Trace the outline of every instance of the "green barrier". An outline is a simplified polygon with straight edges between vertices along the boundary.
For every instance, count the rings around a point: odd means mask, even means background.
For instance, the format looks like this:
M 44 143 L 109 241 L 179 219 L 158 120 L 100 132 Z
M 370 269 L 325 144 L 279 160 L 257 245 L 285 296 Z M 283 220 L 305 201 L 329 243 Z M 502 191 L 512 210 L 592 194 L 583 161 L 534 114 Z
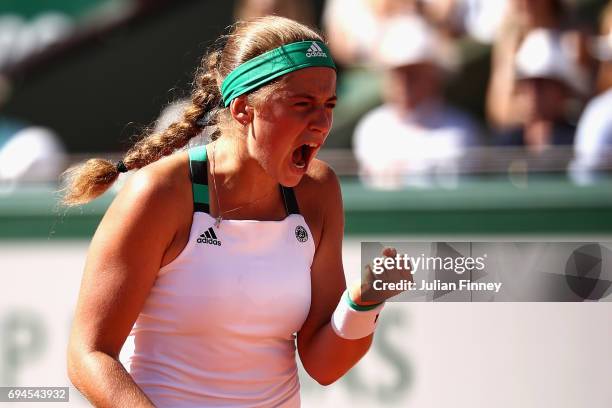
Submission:
M 433 233 L 449 234 L 462 233 L 468 234 L 551 233 L 612 233 L 612 182 L 608 181 L 590 186 L 576 186 L 563 179 L 550 179 L 536 180 L 523 187 L 518 187 L 505 180 L 485 180 L 462 182 L 459 188 L 451 190 L 441 189 L 410 189 L 399 191 L 385 191 L 367 190 L 359 182 L 345 182 L 342 189 L 346 216 L 347 234 L 358 234 L 381 233 L 415 235 Z
M 383 191 L 368 189 L 355 180 L 342 180 L 342 187 L 346 221 L 346 234 L 391 234 L 418 235 L 434 233 L 445 234 L 576 233 L 612 233 L 612 181 L 606 181 L 587 187 L 575 186 L 562 179 L 531 180 L 527 186 L 518 187 L 505 180 L 484 179 L 462 182 L 458 189 L 407 189 L 399 191 Z M 0 239 L 30 239 L 91 238 L 114 193 L 109 193 L 84 207 L 68 209 L 59 206 L 57 202 L 58 196 L 51 187 L 38 187 L 19 190 L 0 196 Z

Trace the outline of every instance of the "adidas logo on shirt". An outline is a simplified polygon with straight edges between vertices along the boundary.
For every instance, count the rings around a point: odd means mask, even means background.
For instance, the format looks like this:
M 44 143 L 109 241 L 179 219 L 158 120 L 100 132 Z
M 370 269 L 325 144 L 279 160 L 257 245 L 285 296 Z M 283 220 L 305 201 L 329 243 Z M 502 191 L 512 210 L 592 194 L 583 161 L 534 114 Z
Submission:
M 211 227 L 206 231 L 205 230 L 204 234 L 201 234 L 197 240 L 197 243 L 202 243 L 214 245 L 219 246 L 221 246 L 221 242 L 217 237 L 212 227 Z
M 326 53 L 323 50 L 316 42 L 313 42 L 312 44 L 307 51 L 306 54 L 307 57 L 327 57 Z

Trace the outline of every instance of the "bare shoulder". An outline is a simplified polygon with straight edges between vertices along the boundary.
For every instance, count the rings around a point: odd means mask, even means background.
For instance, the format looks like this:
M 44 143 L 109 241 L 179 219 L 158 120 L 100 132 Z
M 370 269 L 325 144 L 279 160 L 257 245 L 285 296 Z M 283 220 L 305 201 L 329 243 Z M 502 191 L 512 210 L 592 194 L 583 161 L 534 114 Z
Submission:
M 176 252 L 177 238 L 187 236 L 191 221 L 192 212 L 191 186 L 187 153 L 181 152 L 163 158 L 140 169 L 129 177 L 107 210 L 93 237 L 91 250 L 95 253 L 106 253 L 105 258 L 118 257 L 128 254 L 125 258 L 136 259 L 140 253 L 148 253 L 148 261 L 158 257 L 163 263 Z
M 308 195 L 314 194 L 335 195 L 340 193 L 340 186 L 338 178 L 333 169 L 325 162 L 318 159 L 312 161 L 306 174 L 303 178 L 298 186 L 301 189 Z M 324 198 L 319 196 L 319 199 Z
M 187 209 L 191 204 L 191 183 L 189 175 L 189 160 L 186 152 L 180 152 L 163 158 L 140 169 L 130 175 L 118 193 L 113 205 L 119 204 L 143 207 L 143 206 L 164 207 L 167 216 L 191 211 Z
M 317 250 L 322 238 L 324 227 L 326 225 L 327 230 L 334 229 L 343 230 L 343 209 L 340 185 L 337 175 L 329 165 L 321 160 L 315 159 L 310 165 L 306 175 L 302 179 L 295 189 L 301 211 L 314 235 Z
M 121 190 L 119 194 L 128 195 L 136 195 L 143 199 L 152 198 L 150 199 L 175 201 L 180 199 L 184 194 L 186 190 L 190 190 L 189 164 L 186 152 L 180 152 L 163 158 L 140 169 L 130 176 Z
M 163 158 L 140 169 L 133 174 L 129 176 L 108 209 L 98 229 L 97 235 L 103 231 L 117 235 L 129 234 L 130 231 L 140 231 L 141 236 L 145 229 L 165 239 L 167 246 L 174 235 L 192 220 L 188 217 L 192 212 L 191 187 L 187 154 L 182 152 Z
M 296 192 L 300 201 L 300 209 L 303 203 L 311 209 L 318 208 L 315 212 L 319 216 L 324 216 L 325 213 L 331 213 L 337 215 L 337 213 L 342 211 L 342 205 L 341 192 L 339 180 L 333 169 L 329 165 L 323 161 L 316 159 L 311 163 L 306 174 L 302 179 L 296 188 Z

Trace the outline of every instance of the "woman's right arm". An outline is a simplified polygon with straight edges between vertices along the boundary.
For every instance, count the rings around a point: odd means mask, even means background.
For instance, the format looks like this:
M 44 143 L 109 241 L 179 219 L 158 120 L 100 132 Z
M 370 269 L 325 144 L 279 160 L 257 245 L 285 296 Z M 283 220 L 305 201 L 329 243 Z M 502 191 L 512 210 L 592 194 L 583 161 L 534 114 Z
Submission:
M 179 225 L 177 206 L 178 187 L 171 177 L 164 177 L 163 165 L 157 167 L 157 163 L 140 170 L 131 177 L 106 212 L 92 240 L 83 276 L 68 347 L 68 374 L 72 383 L 96 407 L 150 407 L 154 406 L 118 360 L 119 353 L 147 297 L 159 271 L 165 251 L 171 243 Z

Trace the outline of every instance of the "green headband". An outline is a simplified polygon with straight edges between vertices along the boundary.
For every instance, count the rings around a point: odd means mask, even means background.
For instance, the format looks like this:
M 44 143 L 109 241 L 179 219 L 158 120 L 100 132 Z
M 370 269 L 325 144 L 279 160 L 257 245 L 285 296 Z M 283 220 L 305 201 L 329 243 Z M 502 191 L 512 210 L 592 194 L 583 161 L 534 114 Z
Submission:
M 309 67 L 328 67 L 337 69 L 326 45 L 318 41 L 302 41 L 284 45 L 257 56 L 245 62 L 229 73 L 222 83 L 221 90 L 224 106 L 227 107 L 234 98 L 251 91 L 269 82 L 278 77 L 297 70 Z

